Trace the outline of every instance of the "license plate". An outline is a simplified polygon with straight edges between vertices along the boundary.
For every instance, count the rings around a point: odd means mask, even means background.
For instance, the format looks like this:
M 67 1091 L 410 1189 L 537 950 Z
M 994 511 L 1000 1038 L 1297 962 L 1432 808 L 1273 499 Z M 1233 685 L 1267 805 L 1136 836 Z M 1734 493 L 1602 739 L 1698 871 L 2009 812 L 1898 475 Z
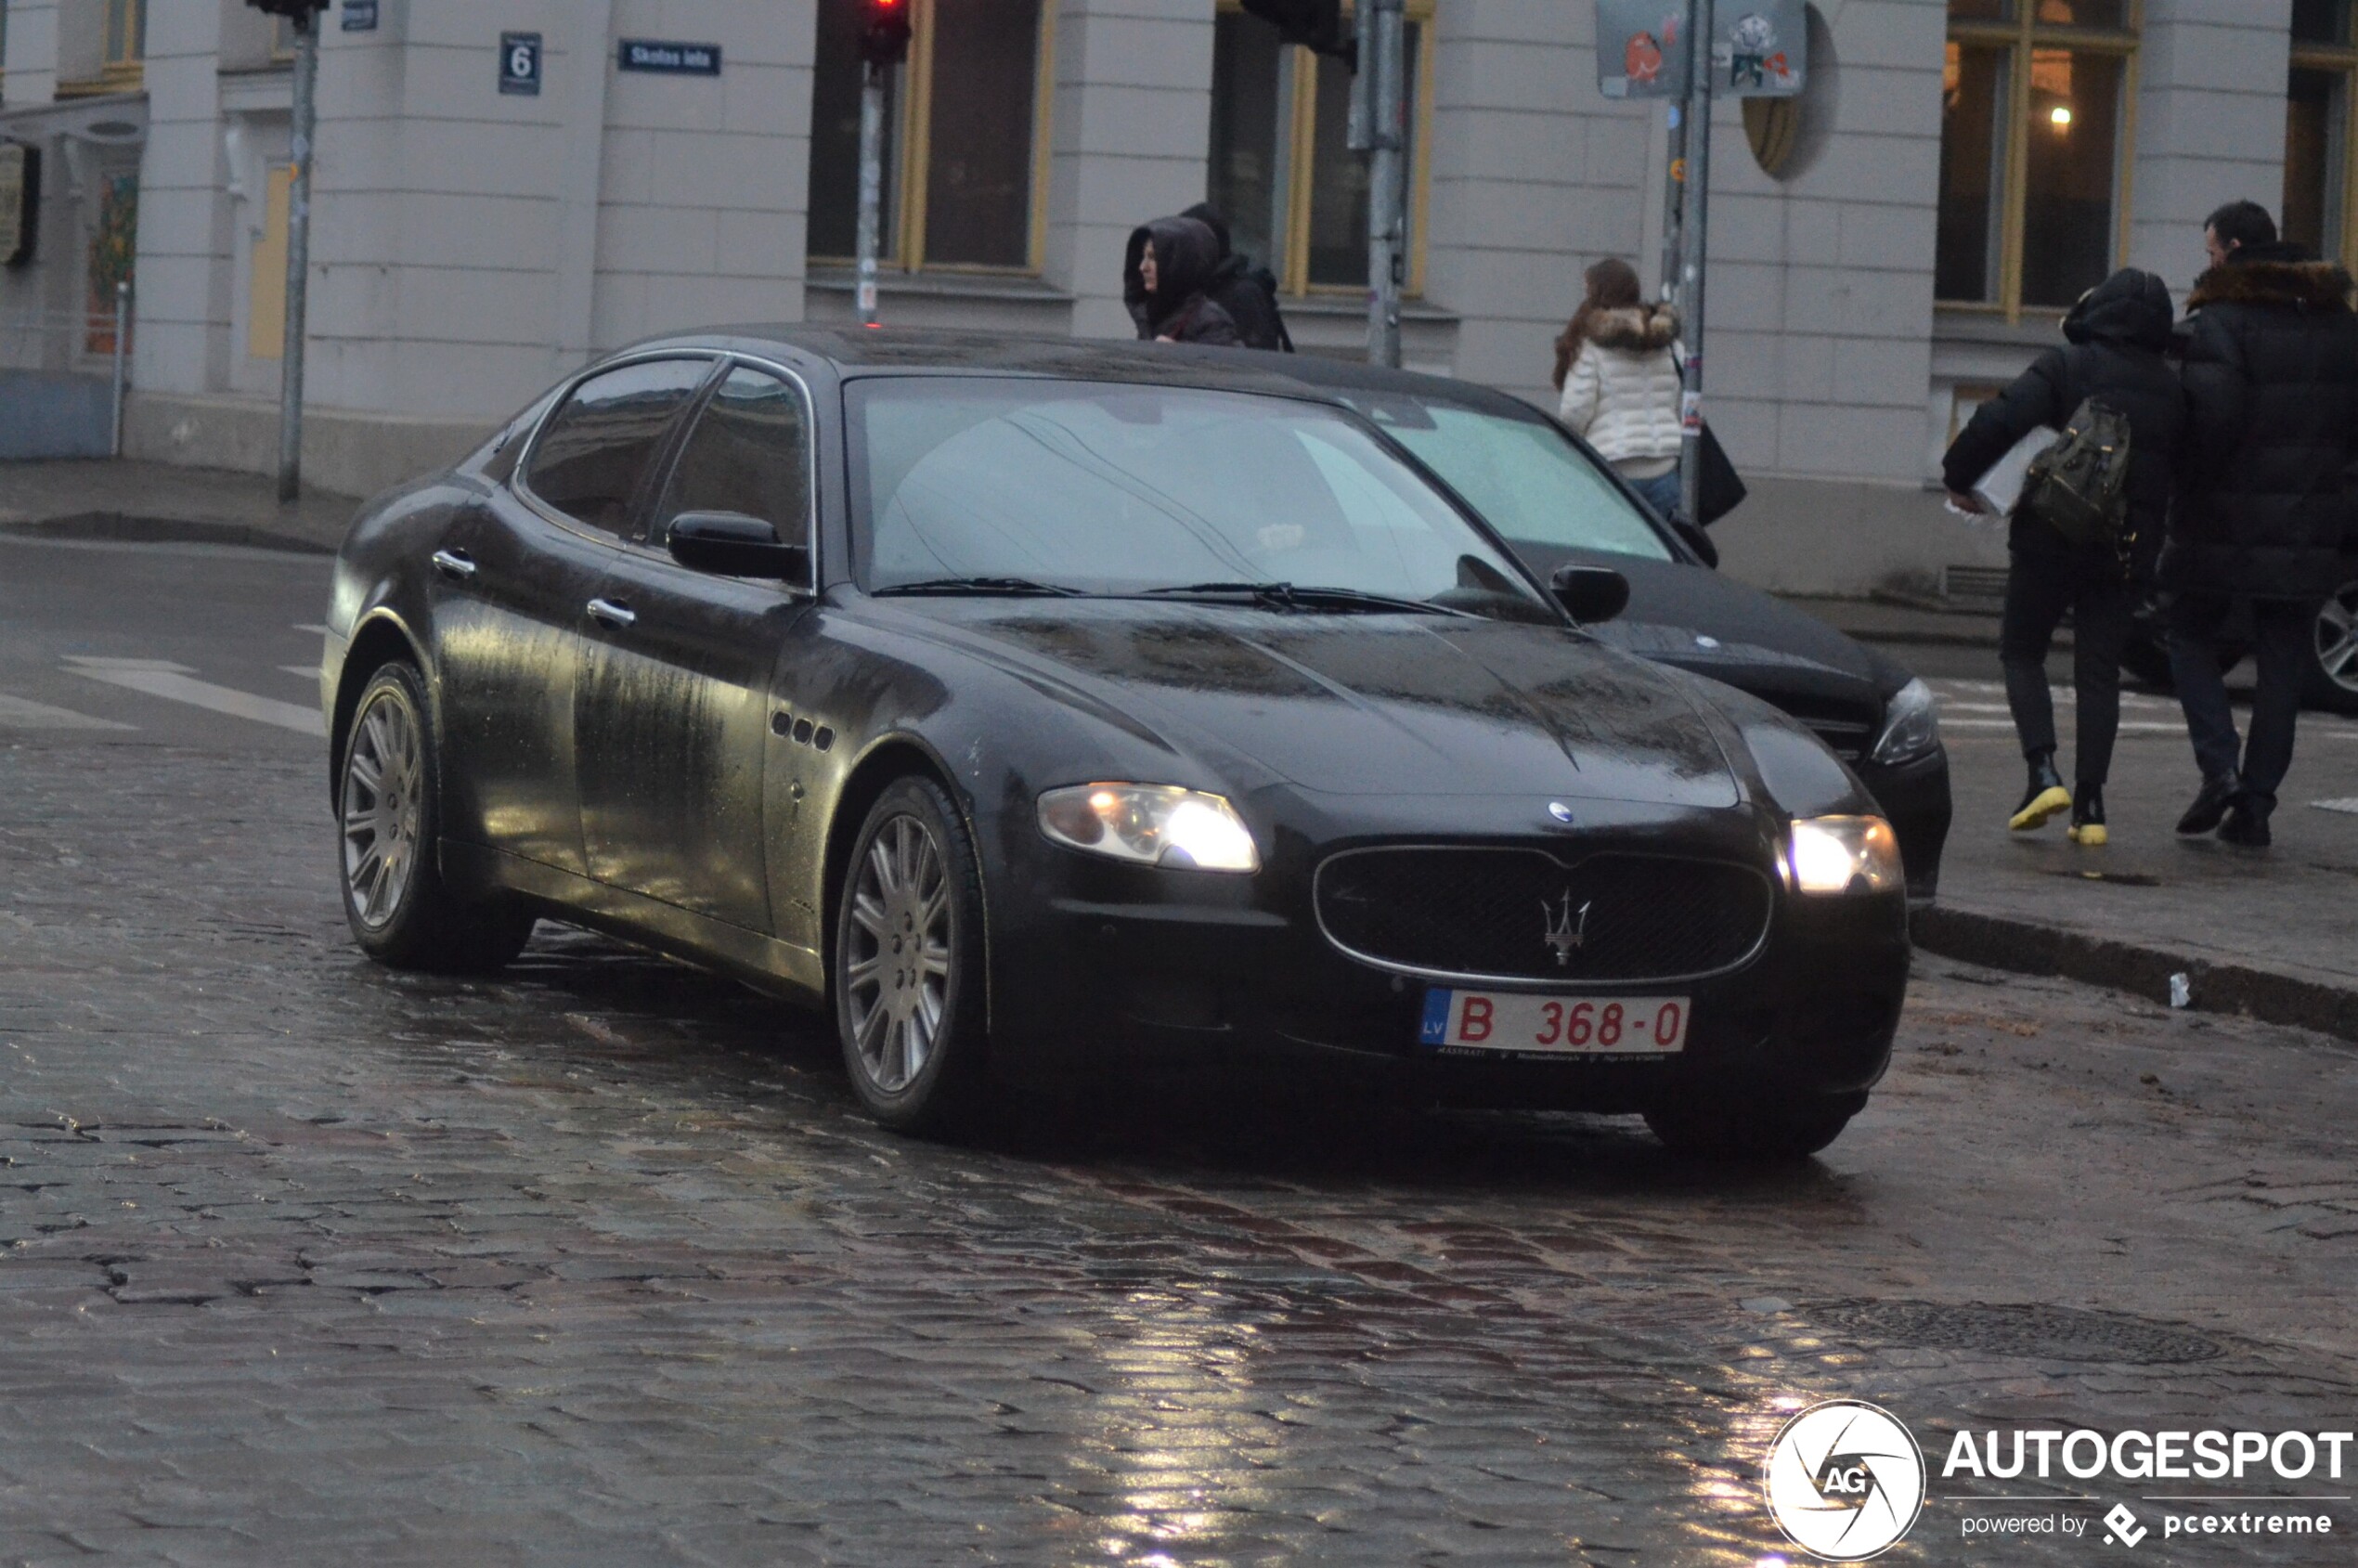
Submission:
M 1428 991 L 1420 1036 L 1421 1044 L 1446 1052 L 1567 1056 L 1664 1056 L 1682 1051 L 1691 1011 L 1687 997 L 1623 997 L 1600 998 L 1432 989 Z

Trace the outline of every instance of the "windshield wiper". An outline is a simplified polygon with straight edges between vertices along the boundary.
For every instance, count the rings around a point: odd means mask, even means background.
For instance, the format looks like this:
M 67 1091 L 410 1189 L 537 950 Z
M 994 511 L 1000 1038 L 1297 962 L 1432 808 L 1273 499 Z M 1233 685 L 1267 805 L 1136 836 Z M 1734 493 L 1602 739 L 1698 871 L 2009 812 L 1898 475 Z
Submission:
M 1025 578 L 1007 577 L 942 577 L 875 589 L 872 597 L 950 595 L 1077 597 L 1082 593 L 1081 590 Z
M 1307 586 L 1283 582 L 1205 582 L 1144 590 L 1138 597 L 1249 597 L 1257 603 L 1287 609 L 1337 609 L 1373 612 L 1402 612 L 1461 616 L 1467 613 L 1433 603 L 1336 587 Z

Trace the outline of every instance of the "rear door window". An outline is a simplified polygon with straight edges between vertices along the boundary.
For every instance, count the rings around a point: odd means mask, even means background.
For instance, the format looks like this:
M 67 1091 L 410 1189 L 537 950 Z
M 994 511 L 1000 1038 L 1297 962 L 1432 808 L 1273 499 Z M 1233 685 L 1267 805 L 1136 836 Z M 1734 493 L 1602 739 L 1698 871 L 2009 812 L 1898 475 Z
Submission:
M 733 369 L 702 409 L 655 512 L 650 540 L 662 544 L 673 519 L 689 512 L 732 512 L 772 524 L 784 542 L 799 543 L 807 533 L 810 476 L 808 415 L 797 390 L 778 377 L 742 365 Z
M 531 457 L 526 485 L 540 500 L 589 527 L 619 537 L 628 537 L 635 520 L 634 505 L 679 416 L 713 369 L 709 358 L 659 360 L 623 366 L 590 378 L 577 386 L 544 429 Z

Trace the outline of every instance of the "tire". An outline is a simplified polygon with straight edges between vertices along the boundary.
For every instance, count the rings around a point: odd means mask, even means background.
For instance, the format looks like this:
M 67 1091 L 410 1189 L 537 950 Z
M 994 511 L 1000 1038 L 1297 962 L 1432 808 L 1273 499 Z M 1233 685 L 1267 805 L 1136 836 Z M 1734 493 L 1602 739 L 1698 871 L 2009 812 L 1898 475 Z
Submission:
M 1807 1159 L 1833 1144 L 1867 1100 L 1860 1093 L 1801 1097 L 1718 1094 L 1665 1103 L 1644 1113 L 1649 1127 L 1673 1153 L 1690 1159 L 1754 1163 L 1793 1162 Z
M 964 1131 L 987 1085 L 982 893 L 978 862 L 965 825 L 946 792 L 929 778 L 905 777 L 889 784 L 871 810 L 855 841 L 842 887 L 830 977 L 834 1008 L 847 1071 L 864 1108 L 877 1122 L 896 1132 L 936 1136 Z
M 2303 705 L 2337 714 L 2358 715 L 2358 580 L 2344 584 L 2323 606 L 2313 634 L 2311 662 L 2304 672 Z
M 395 660 L 377 668 L 361 693 L 338 765 L 339 868 L 345 914 L 357 943 L 376 962 L 397 970 L 461 974 L 495 973 L 512 961 L 529 939 L 535 921 L 529 914 L 505 904 L 462 901 L 444 884 L 439 862 L 439 760 L 421 678 L 413 666 Z

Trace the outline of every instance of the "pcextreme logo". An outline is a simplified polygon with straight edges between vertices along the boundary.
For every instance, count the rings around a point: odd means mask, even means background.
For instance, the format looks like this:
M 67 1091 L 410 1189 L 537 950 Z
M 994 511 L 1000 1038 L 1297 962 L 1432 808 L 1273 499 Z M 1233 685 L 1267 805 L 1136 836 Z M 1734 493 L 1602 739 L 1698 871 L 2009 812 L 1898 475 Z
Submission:
M 1820 1404 L 1797 1414 L 1780 1430 L 1770 1447 L 1763 1484 L 1772 1516 L 1788 1538 L 1799 1548 L 1831 1562 L 1855 1562 L 1876 1557 L 1905 1537 L 1922 1512 L 1928 1471 L 1919 1446 L 1904 1424 L 1881 1408 L 1859 1401 L 1841 1400 Z

